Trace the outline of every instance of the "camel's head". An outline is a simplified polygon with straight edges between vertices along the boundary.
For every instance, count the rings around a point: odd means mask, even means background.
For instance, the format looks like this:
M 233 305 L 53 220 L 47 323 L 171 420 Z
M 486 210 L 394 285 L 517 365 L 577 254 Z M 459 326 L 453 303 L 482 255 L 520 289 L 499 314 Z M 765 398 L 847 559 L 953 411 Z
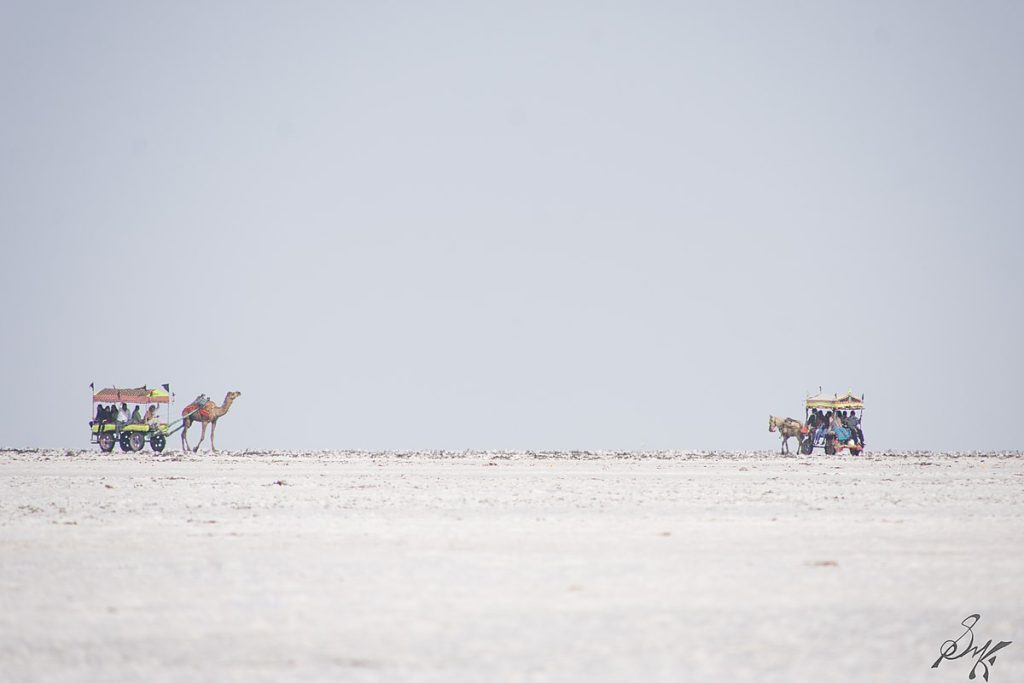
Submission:
M 228 397 L 231 401 L 241 396 L 241 392 L 239 391 L 232 391 L 228 392 Z
M 769 431 L 771 432 L 775 432 L 777 427 L 775 417 L 770 415 L 769 418 Z

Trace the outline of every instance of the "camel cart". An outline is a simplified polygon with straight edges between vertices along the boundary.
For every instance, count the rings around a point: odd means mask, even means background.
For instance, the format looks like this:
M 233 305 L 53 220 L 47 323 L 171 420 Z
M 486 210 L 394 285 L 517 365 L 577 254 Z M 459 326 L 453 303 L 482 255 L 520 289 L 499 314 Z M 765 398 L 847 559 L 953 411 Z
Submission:
M 115 421 L 107 420 L 100 422 L 94 419 L 90 421 L 91 433 L 91 443 L 98 444 L 102 452 L 110 453 L 118 443 L 124 452 L 139 452 L 148 444 L 153 451 L 158 453 L 164 450 L 168 437 L 180 430 L 183 422 L 190 413 L 178 420 L 169 424 L 165 421 L 155 425 L 143 424 L 125 424 L 119 429 Z M 138 405 L 161 404 L 167 405 L 168 415 L 171 397 L 169 386 L 165 384 L 162 389 L 149 389 L 145 386 L 130 389 L 106 388 L 93 395 L 93 415 L 96 415 L 96 404 L 112 404 L 118 407 L 122 402 L 132 406 Z
M 863 444 L 858 445 L 850 430 L 845 428 L 841 431 L 829 429 L 811 432 L 806 426 L 806 432 L 801 440 L 800 451 L 807 456 L 816 448 L 822 448 L 826 455 L 833 455 L 847 448 L 851 455 L 859 455 L 863 449 Z M 843 394 L 827 394 L 821 393 L 807 398 L 805 404 L 805 424 L 815 408 L 824 413 L 842 410 L 857 416 L 859 424 L 863 417 L 864 403 L 864 395 L 857 396 L 850 391 Z

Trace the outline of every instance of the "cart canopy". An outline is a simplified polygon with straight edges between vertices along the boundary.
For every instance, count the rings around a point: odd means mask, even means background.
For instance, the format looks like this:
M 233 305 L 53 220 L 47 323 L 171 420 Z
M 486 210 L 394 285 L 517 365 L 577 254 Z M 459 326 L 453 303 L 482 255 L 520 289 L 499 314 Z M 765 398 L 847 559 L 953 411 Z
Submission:
M 849 391 L 842 394 L 821 394 L 810 396 L 806 399 L 806 408 L 819 408 L 837 410 L 863 410 L 864 406 L 863 395 L 858 396 Z
M 135 388 L 104 388 L 93 396 L 93 403 L 118 403 L 122 402 L 135 404 L 170 403 L 170 394 L 162 389 L 149 389 L 145 386 Z

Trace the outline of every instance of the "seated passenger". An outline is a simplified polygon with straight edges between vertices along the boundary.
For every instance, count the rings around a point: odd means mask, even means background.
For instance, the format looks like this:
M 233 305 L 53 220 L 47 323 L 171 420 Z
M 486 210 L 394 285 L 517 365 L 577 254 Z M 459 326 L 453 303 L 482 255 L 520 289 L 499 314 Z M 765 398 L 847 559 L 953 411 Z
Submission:
M 142 424 L 143 420 L 142 418 L 141 409 L 139 405 L 135 405 L 130 417 L 130 424 Z
M 823 414 L 818 410 L 817 428 L 815 434 L 815 441 L 822 439 L 829 428 L 829 414 Z
M 857 445 L 863 447 L 864 443 L 864 438 L 863 433 L 860 427 L 860 420 L 857 416 L 855 411 L 850 411 L 850 414 L 847 419 L 847 426 L 850 430 Z
M 833 438 L 842 445 L 847 445 L 851 439 L 852 435 L 849 429 L 843 426 L 836 426 L 833 431 Z
M 130 421 L 130 415 L 126 403 L 122 402 L 120 409 L 117 413 L 116 417 L 116 421 L 118 429 L 119 430 Z
M 159 426 L 159 419 L 157 415 L 157 409 L 156 405 L 150 405 L 145 415 L 144 419 L 144 423 L 151 427 Z

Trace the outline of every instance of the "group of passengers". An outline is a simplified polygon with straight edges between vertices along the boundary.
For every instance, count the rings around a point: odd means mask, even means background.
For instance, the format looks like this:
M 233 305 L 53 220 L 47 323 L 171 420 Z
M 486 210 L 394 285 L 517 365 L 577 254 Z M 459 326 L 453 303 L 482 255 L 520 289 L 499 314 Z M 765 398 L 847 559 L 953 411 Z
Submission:
M 865 442 L 860 420 L 855 410 L 846 411 L 842 410 L 823 413 L 818 409 L 813 409 L 807 420 L 807 427 L 816 442 L 830 434 L 835 436 L 839 441 L 844 443 L 852 438 L 857 446 L 863 447 Z
M 107 406 L 101 404 L 97 406 L 95 419 L 89 424 L 96 425 L 114 424 L 119 433 L 124 426 L 131 424 L 146 424 L 152 427 L 160 425 L 156 405 L 150 405 L 144 416 L 139 405 L 135 405 L 133 410 L 129 412 L 127 404 L 122 402 L 119 409 L 114 403 Z

